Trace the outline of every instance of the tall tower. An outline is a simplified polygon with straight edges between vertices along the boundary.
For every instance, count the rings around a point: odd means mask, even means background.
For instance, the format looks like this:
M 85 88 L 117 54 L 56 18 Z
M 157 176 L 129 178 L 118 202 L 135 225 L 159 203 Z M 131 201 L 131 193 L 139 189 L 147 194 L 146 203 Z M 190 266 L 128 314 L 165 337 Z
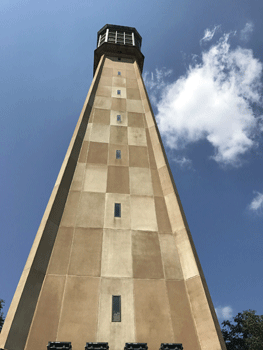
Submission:
M 122 350 L 126 343 L 147 343 L 149 350 L 158 350 L 161 343 L 182 343 L 184 350 L 213 350 L 226 349 L 201 267 L 172 176 L 141 74 L 143 67 L 144 57 L 141 51 L 141 37 L 135 28 L 106 24 L 98 33 L 96 49 L 94 55 L 94 77 L 66 155 L 31 250 L 8 313 L 0 338 L 0 347 L 9 350 L 45 350 L 48 342 L 59 341 L 71 342 L 73 350 L 83 350 L 87 342 L 108 342 L 110 350 Z

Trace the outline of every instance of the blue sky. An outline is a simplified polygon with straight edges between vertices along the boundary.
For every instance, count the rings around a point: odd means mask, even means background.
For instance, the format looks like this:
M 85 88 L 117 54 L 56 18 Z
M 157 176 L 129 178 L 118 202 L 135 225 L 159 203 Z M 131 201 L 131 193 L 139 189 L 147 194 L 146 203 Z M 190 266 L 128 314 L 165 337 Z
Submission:
M 0 235 L 0 297 L 7 302 L 3 312 L 7 312 L 65 154 L 92 79 L 93 67 L 93 52 L 95 48 L 97 31 L 107 23 L 134 26 L 143 38 L 142 52 L 145 56 L 144 77 L 167 152 L 170 164 L 214 304 L 220 321 L 247 309 L 255 309 L 259 314 L 263 314 L 262 298 L 263 290 L 262 273 L 263 229 L 262 96 L 263 38 L 263 2 L 254 0 L 210 1 L 178 0 L 152 1 L 74 1 L 2 0 L 0 6 L 0 62 L 1 80 L 0 89 L 1 109 L 0 128 L 1 132 L 0 163 L 1 228 Z

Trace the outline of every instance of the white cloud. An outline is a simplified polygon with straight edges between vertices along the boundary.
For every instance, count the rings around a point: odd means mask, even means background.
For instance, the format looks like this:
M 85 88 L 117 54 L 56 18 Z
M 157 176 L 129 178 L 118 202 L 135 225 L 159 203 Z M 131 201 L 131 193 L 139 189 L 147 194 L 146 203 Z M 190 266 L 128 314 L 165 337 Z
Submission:
M 254 191 L 255 196 L 249 206 L 249 210 L 259 215 L 263 214 L 263 193 L 258 192 Z
M 211 30 L 207 28 L 204 32 L 204 36 L 203 37 L 200 41 L 200 44 L 202 44 L 202 42 L 207 42 L 212 40 L 214 36 L 214 35 L 218 30 L 221 26 L 219 25 L 217 26 L 216 26 Z
M 254 29 L 254 24 L 251 22 L 247 22 L 244 28 L 244 29 L 241 30 L 240 35 L 240 39 L 246 42 L 250 39 L 250 37 Z
M 253 107 L 262 107 L 262 98 L 261 94 L 262 88 L 262 64 L 258 59 L 254 58 L 252 50 L 241 48 L 231 49 L 229 41 L 230 34 L 225 34 L 220 40 L 201 55 L 201 63 L 194 62 L 185 74 L 173 83 L 167 83 L 165 79 L 172 72 L 168 70 L 156 70 L 155 74 L 146 74 L 144 78 L 147 87 L 150 91 L 150 95 L 158 110 L 156 117 L 162 136 L 167 146 L 172 149 L 184 148 L 189 144 L 202 140 L 206 140 L 214 147 L 214 154 L 212 158 L 217 162 L 223 165 L 241 166 L 241 156 L 257 145 L 256 138 L 263 126 L 263 118 L 255 114 Z
M 192 160 L 188 158 L 187 159 L 184 155 L 183 157 L 177 156 L 179 157 L 175 157 L 171 160 L 174 162 L 178 165 L 180 166 L 180 168 L 184 169 L 188 169 L 192 168 Z
M 231 306 L 226 306 L 222 307 L 220 306 L 216 308 L 215 309 L 218 319 L 223 320 L 228 320 L 233 317 L 233 308 L 232 310 Z

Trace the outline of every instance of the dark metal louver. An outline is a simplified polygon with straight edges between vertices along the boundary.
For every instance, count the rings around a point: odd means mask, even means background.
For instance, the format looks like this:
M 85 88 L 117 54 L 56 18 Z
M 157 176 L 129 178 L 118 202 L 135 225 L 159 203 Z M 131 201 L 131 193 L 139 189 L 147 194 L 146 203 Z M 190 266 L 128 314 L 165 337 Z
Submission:
M 121 322 L 121 296 L 112 296 L 112 322 Z
M 85 348 L 85 350 L 108 350 L 109 348 L 108 342 L 87 342 Z
M 183 350 L 183 347 L 181 343 L 161 343 L 160 350 Z
M 148 348 L 147 343 L 125 343 L 125 345 L 124 350 L 148 350 Z
M 49 342 L 47 346 L 47 350 L 71 350 L 72 348 L 71 342 Z

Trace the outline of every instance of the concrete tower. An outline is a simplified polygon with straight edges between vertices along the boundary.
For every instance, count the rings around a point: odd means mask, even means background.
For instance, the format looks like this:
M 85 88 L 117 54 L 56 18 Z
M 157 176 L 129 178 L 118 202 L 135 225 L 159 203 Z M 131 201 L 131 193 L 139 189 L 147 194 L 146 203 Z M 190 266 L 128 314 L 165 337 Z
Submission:
M 9 350 L 44 350 L 49 342 L 71 342 L 73 350 L 84 350 L 86 342 L 108 342 L 110 350 L 123 350 L 126 343 L 147 343 L 149 350 L 159 350 L 161 343 L 182 343 L 184 350 L 214 350 L 225 349 L 219 325 L 171 172 L 141 75 L 144 59 L 141 49 L 141 37 L 135 28 L 111 25 L 106 25 L 98 32 L 97 43 L 94 58 L 94 77 L 66 155 L 31 250 L 8 313 L 0 338 L 0 347 Z M 179 349 L 183 347 L 170 344 L 161 348 Z M 130 344 L 125 349 L 136 349 L 137 344 Z M 52 344 L 49 349 L 58 349 L 60 345 Z M 90 344 L 90 348 L 96 348 L 96 344 Z

